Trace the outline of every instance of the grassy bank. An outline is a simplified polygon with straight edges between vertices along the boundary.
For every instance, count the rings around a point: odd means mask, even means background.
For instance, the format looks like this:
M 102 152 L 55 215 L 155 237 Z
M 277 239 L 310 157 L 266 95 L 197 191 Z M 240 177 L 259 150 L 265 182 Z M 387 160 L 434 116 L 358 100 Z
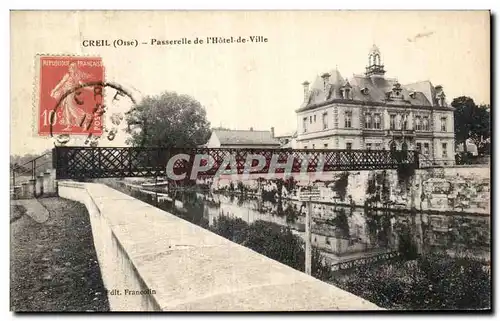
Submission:
M 71 201 L 58 198 L 47 198 L 39 200 L 49 210 L 50 216 L 48 221 L 42 224 L 36 222 L 27 215 L 26 211 L 17 206 L 11 206 L 11 237 L 10 306 L 12 311 L 19 312 L 42 311 L 108 311 L 109 307 L 97 260 L 88 213 L 84 205 Z

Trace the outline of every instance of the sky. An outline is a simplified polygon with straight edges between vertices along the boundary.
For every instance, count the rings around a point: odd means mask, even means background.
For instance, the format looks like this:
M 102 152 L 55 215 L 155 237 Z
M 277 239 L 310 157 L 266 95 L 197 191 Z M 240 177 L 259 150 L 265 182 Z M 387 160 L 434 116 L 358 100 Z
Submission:
M 336 11 L 170 12 L 162 11 L 134 12 L 96 11 L 74 12 L 31 12 L 11 13 L 11 154 L 37 153 L 53 146 L 51 139 L 37 137 L 34 131 L 37 113 L 35 58 L 37 54 L 102 56 L 106 71 L 106 80 L 118 83 L 129 89 L 138 100 L 146 95 L 155 95 L 167 90 L 193 96 L 206 108 L 208 119 L 212 125 L 238 129 L 268 130 L 274 126 L 276 134 L 295 131 L 297 122 L 295 111 L 303 101 L 302 81 L 314 81 L 316 76 L 337 67 L 344 77 L 363 73 L 368 61 L 368 53 L 374 43 L 379 47 L 388 77 L 397 78 L 402 84 L 425 80 L 443 86 L 449 103 L 455 96 L 471 96 L 477 104 L 490 104 L 490 24 L 489 11 Z M 82 40 L 117 40 L 145 42 L 149 44 L 152 40 L 203 39 L 215 37 L 261 36 L 267 38 L 267 42 L 253 43 L 178 45 L 174 46 L 140 45 L 136 47 L 82 47 Z M 120 132 L 116 140 L 101 146 L 124 146 L 125 134 Z M 82 144 L 78 140 L 71 144 Z

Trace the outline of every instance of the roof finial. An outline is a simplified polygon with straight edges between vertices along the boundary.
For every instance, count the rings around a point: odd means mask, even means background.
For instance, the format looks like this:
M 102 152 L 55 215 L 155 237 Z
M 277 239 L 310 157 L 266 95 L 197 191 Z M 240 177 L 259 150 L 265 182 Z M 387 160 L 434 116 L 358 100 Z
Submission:
M 375 43 L 373 43 L 372 47 L 370 51 L 372 52 L 370 53 L 376 53 L 380 54 L 380 50 L 379 49 Z

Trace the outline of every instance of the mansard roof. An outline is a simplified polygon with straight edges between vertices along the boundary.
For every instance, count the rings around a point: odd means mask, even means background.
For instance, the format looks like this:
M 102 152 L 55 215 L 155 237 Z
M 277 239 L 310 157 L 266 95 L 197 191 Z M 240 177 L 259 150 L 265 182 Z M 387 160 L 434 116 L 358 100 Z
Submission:
M 430 81 L 423 81 L 401 86 L 401 99 L 388 99 L 387 93 L 391 92 L 396 84 L 399 84 L 397 80 L 393 78 L 379 77 L 372 77 L 364 75 L 354 75 L 348 79 L 342 77 L 341 73 L 337 70 L 333 70 L 329 72 L 330 76 L 326 89 L 322 77 L 318 75 L 312 85 L 309 92 L 308 97 L 299 110 L 309 109 L 314 106 L 320 105 L 324 105 L 329 102 L 341 102 L 343 99 L 341 92 L 342 87 L 348 82 L 352 88 L 350 88 L 351 95 L 350 99 L 344 100 L 353 103 L 359 102 L 363 104 L 384 105 L 401 105 L 412 106 L 433 107 L 438 106 L 436 95 L 436 90 Z

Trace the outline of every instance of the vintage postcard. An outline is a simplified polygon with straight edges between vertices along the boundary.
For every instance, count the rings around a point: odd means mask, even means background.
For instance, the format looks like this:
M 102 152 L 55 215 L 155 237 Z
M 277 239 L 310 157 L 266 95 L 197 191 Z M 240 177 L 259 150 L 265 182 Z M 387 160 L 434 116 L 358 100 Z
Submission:
M 491 260 L 491 220 L 490 11 L 11 11 L 10 262 L 10 310 L 15 312 L 118 311 L 388 311 L 492 311 Z

